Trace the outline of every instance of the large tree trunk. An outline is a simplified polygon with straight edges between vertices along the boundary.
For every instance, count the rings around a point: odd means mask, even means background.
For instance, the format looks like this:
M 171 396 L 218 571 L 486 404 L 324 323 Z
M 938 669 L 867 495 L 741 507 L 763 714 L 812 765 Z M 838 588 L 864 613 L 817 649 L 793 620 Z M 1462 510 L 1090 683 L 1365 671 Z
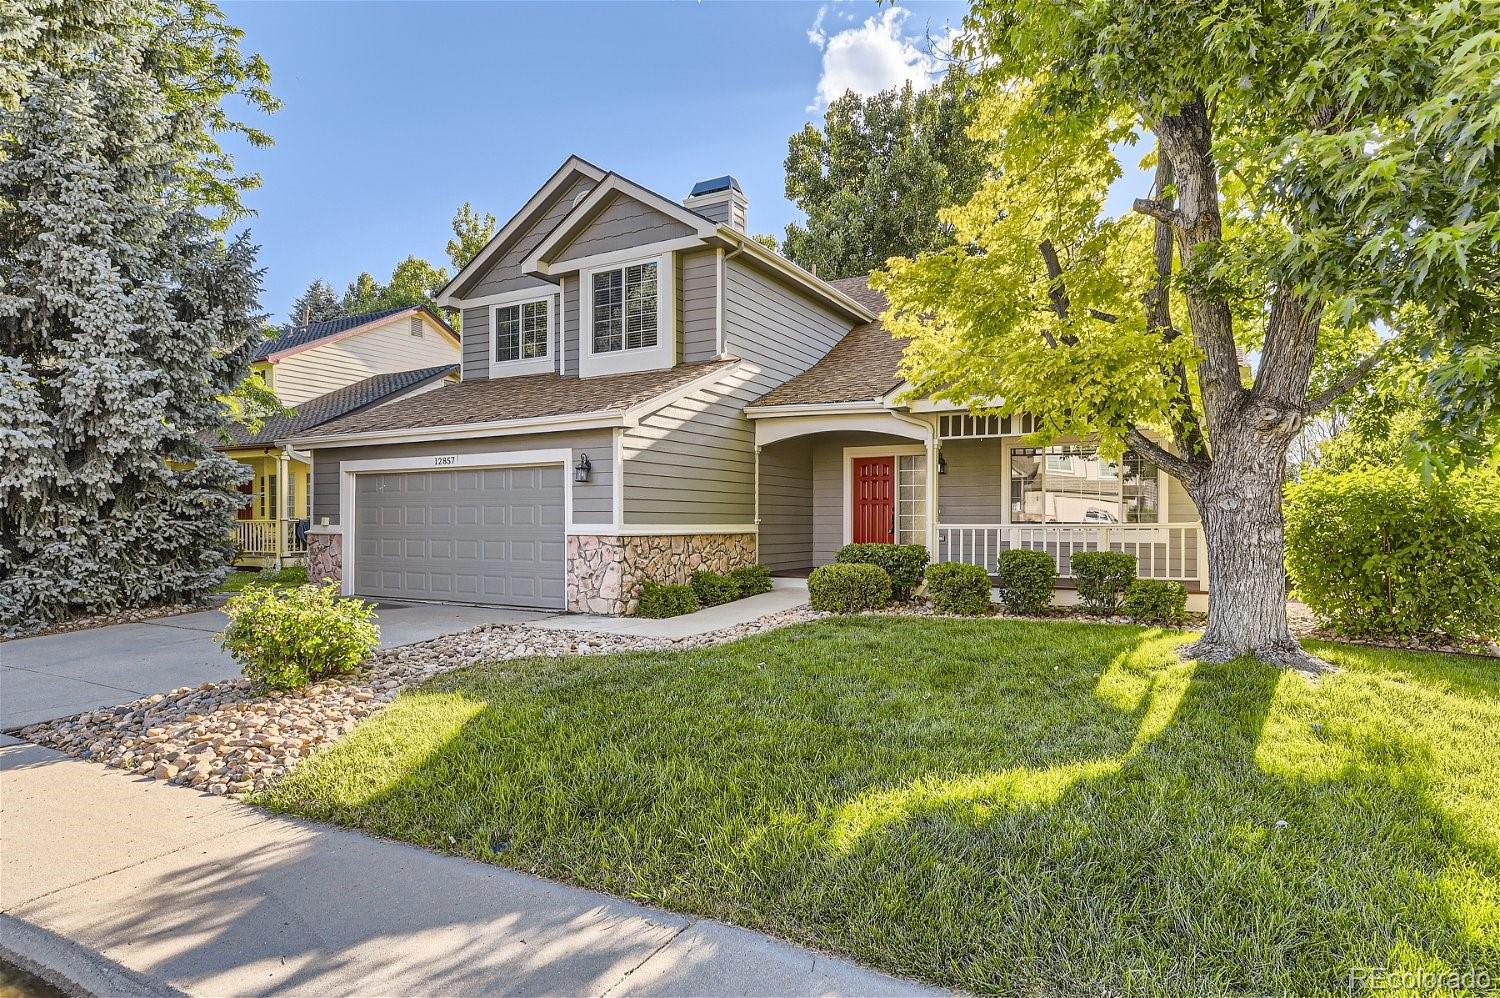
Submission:
M 1286 615 L 1287 586 L 1284 562 L 1284 524 L 1281 506 L 1287 443 L 1283 426 L 1270 433 L 1248 424 L 1219 434 L 1220 447 L 1210 465 L 1184 484 L 1199 508 L 1208 553 L 1209 615 L 1205 635 L 1184 653 L 1201 661 L 1224 662 L 1249 654 L 1268 662 L 1311 672 L 1323 672 L 1327 664 L 1304 651 L 1290 632 Z

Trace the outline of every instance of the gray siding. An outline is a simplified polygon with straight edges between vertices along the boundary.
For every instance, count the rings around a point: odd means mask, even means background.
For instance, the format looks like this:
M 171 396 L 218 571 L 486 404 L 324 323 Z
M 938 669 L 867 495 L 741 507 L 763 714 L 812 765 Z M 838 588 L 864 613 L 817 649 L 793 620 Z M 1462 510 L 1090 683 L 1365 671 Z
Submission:
M 938 522 L 948 524 L 1000 523 L 1002 519 L 1006 494 L 1001 465 L 1003 448 L 1017 444 L 1018 438 L 1009 439 L 951 440 L 943 442 L 941 452 L 947 463 L 948 471 L 938 479 Z
M 680 357 L 685 362 L 699 362 L 713 360 L 718 354 L 717 331 L 717 251 L 707 250 L 679 254 L 678 309 L 681 343 Z
M 591 482 L 573 484 L 573 520 L 578 523 L 609 523 L 612 517 L 613 455 L 611 430 L 601 429 L 553 434 L 541 434 L 342 447 L 317 449 L 314 453 L 311 518 L 316 525 L 326 516 L 332 524 L 339 522 L 339 482 L 341 461 L 441 455 L 562 448 L 571 448 L 569 474 L 580 453 L 587 452 L 592 466 Z
M 579 367 L 579 293 L 580 283 L 578 277 L 565 277 L 561 280 L 563 300 L 561 311 L 563 347 L 562 352 L 562 375 L 567 376 L 577 376 Z
M 813 507 L 812 444 L 810 438 L 795 438 L 765 447 L 760 454 L 760 524 L 758 540 L 759 561 L 775 571 L 803 569 L 813 566 Z
M 843 545 L 845 506 L 843 448 L 887 444 L 894 446 L 910 446 L 914 440 L 883 434 L 863 432 L 825 433 L 813 438 L 812 469 L 813 565 L 832 563 L 836 551 Z
M 622 194 L 616 194 L 609 198 L 591 222 L 556 255 L 555 260 L 561 262 L 692 235 L 694 231 L 691 227 L 657 210 Z
M 759 365 L 765 373 L 766 391 L 809 368 L 826 354 L 852 327 L 852 323 L 764 273 L 750 268 L 741 258 L 726 260 L 724 313 L 726 352 Z
M 576 198 L 593 188 L 593 181 L 581 176 L 559 190 L 544 208 L 541 217 L 530 227 L 517 236 L 508 248 L 491 262 L 490 267 L 479 275 L 463 297 L 473 298 L 533 287 L 548 291 L 554 286 L 548 281 L 522 273 L 520 264 L 571 209 Z M 484 307 L 464 310 L 464 379 L 487 378 L 489 374 L 489 308 Z

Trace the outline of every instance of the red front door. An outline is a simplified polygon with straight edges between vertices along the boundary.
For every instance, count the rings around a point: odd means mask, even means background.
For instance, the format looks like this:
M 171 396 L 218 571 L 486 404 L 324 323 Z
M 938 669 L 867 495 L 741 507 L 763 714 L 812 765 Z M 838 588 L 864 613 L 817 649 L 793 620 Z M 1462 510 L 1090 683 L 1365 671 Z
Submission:
M 895 543 L 894 457 L 854 458 L 852 467 L 853 509 L 853 523 L 852 538 L 855 543 Z

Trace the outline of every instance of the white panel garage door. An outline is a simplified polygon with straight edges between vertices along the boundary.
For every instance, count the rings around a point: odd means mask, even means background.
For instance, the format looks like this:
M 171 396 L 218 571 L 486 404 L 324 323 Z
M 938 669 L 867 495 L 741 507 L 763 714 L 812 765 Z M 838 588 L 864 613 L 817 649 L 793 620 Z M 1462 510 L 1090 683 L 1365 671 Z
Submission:
M 356 474 L 355 483 L 354 593 L 365 596 L 560 609 L 564 607 L 565 522 L 563 468 L 552 466 Z

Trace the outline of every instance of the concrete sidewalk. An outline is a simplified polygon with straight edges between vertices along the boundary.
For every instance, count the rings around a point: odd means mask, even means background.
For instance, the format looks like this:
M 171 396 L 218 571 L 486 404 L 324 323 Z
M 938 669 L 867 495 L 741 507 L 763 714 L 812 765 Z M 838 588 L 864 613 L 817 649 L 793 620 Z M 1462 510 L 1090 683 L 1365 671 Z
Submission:
M 553 629 L 594 631 L 613 634 L 663 638 L 681 638 L 712 632 L 747 623 L 806 603 L 808 599 L 806 579 L 774 578 L 771 592 L 704 609 L 678 617 L 662 619 L 571 614 L 536 621 L 530 626 Z
M 244 805 L 141 779 L 14 741 L 0 748 L 0 911 L 83 946 L 165 987 L 205 995 L 334 994 L 611 994 L 915 994 L 923 989 L 852 964 L 716 922 L 671 914 L 522 874 L 326 826 L 275 817 Z M 27 939 L 0 921 L 5 945 L 23 954 Z

